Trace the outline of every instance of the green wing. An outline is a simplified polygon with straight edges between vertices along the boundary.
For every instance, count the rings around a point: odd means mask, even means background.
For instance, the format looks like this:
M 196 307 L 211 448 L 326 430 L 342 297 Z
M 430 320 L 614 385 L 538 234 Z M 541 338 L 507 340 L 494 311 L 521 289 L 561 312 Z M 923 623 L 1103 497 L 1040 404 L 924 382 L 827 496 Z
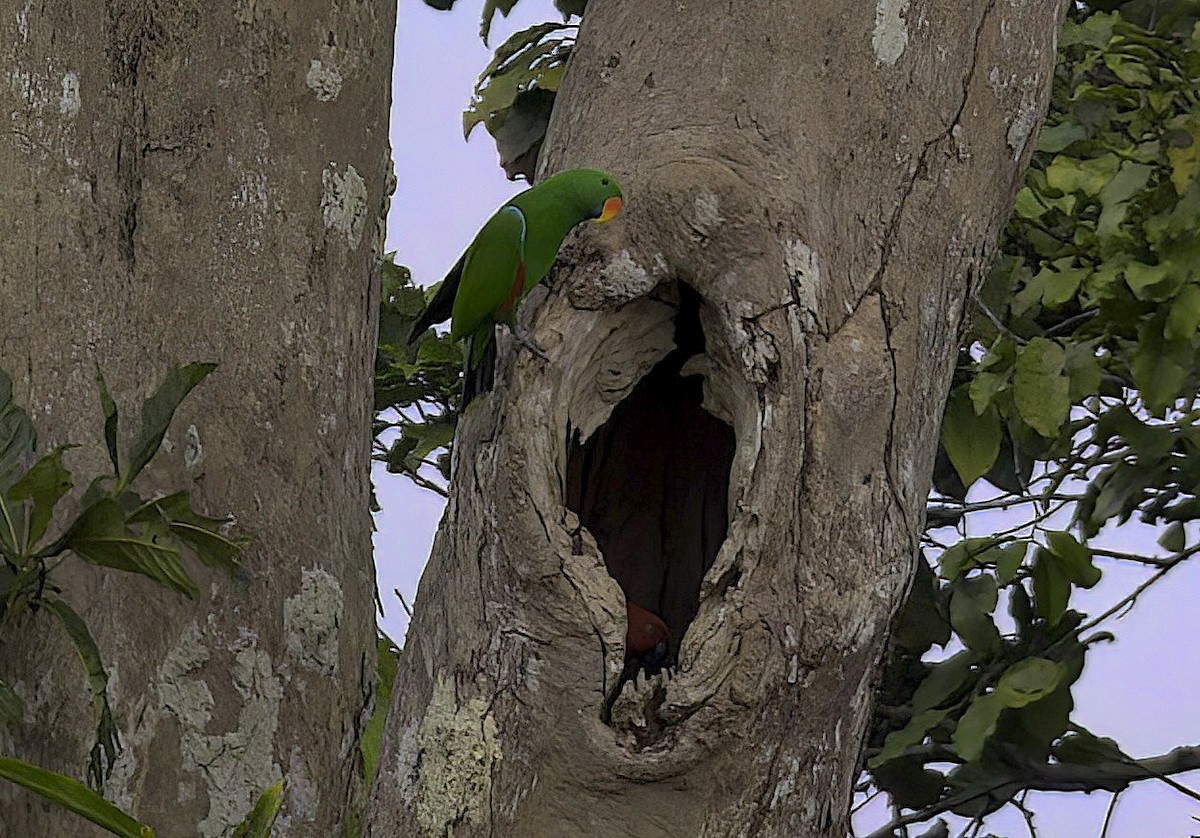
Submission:
M 526 226 L 525 215 L 519 208 L 510 205 L 502 208 L 488 220 L 465 253 L 461 278 L 453 307 L 451 337 L 458 341 L 477 332 L 483 325 L 511 318 L 512 309 L 523 290 L 524 281 Z

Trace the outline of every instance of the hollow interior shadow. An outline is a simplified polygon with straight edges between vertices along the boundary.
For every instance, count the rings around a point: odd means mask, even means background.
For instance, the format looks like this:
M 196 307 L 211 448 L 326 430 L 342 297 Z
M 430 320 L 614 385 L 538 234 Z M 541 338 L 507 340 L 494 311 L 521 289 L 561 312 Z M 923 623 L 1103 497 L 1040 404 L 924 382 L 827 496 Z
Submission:
M 699 316 L 700 297 L 690 288 L 681 284 L 675 334 L 676 349 L 654 367 L 614 409 L 608 421 L 581 445 L 576 434 L 568 442 L 565 501 L 596 539 L 609 571 L 622 588 L 627 599 L 661 616 L 671 631 L 669 666 L 674 664 L 683 635 L 697 612 L 701 580 L 710 568 L 727 533 L 729 480 L 735 449 L 735 431 L 702 407 L 702 378 L 697 375 L 681 377 L 679 373 L 687 359 L 705 350 L 705 339 Z

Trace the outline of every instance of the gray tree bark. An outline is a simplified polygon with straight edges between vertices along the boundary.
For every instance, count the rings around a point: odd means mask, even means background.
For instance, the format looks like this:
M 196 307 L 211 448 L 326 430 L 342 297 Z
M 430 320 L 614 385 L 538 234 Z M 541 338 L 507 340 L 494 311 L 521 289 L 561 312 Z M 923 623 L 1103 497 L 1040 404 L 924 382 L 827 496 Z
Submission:
M 337 835 L 362 784 L 356 765 L 360 723 L 373 691 L 373 588 L 368 497 L 369 436 L 378 268 L 389 165 L 387 135 L 395 4 L 387 2 L 47 2 L 0 2 L 6 80 L 0 95 L 10 125 L 0 138 L 0 208 L 6 227 L 0 242 L 0 360 L 39 427 L 43 449 L 67 441 L 85 445 L 67 456 L 80 484 L 106 467 L 93 369 L 100 366 L 124 413 L 127 437 L 136 431 L 137 408 L 171 365 L 216 360 L 220 368 L 183 404 L 160 455 L 138 487 L 145 494 L 188 487 L 208 514 L 232 514 L 254 540 L 244 557 L 248 587 L 191 565 L 205 595 L 195 603 L 140 578 L 65 564 L 56 577 L 93 629 L 110 670 L 115 713 L 126 748 L 108 784 L 109 795 L 167 836 L 219 836 L 246 814 L 260 792 L 284 774 L 287 778 L 281 835 Z M 19 729 L 2 733 L 1 750 L 81 778 L 92 729 L 83 670 L 52 620 L 39 616 L 5 638 L 0 667 L 26 701 L 27 719 Z M 0 834 L 87 835 L 80 820 L 4 785 L 0 789 Z
M 453 490 L 421 587 L 403 656 L 369 820 L 373 836 L 842 836 L 887 631 L 910 583 L 939 426 L 969 294 L 986 271 L 1046 106 L 1064 3 L 780 0 L 730 4 L 593 0 L 557 104 L 540 170 L 587 165 L 611 169 L 626 187 L 625 217 L 570 243 L 554 289 L 528 317 L 550 363 L 523 351 L 504 354 L 497 389 L 464 416 L 458 432 Z M 672 678 L 623 680 L 624 595 L 662 614 L 672 629 L 677 668 Z

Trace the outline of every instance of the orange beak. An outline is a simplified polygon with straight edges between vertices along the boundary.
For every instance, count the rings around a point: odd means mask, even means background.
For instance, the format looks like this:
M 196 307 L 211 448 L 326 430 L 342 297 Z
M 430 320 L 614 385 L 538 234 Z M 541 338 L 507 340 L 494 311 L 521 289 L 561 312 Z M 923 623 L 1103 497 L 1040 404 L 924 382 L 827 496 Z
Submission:
M 604 202 L 601 215 L 596 219 L 596 223 L 604 223 L 616 217 L 621 211 L 623 207 L 623 202 L 621 198 L 615 196 L 608 199 Z

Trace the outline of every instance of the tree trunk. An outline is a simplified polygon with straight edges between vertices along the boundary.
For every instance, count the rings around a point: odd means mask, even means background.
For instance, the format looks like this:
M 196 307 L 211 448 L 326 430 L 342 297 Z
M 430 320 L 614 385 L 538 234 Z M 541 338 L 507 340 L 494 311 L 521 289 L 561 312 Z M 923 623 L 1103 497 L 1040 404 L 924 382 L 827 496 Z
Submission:
M 248 586 L 190 564 L 205 594 L 195 603 L 142 578 L 68 562 L 54 575 L 92 628 L 110 672 L 116 718 L 126 748 L 108 784 L 109 795 L 165 835 L 219 836 L 246 814 L 260 792 L 284 774 L 287 778 L 281 835 L 336 835 L 362 782 L 355 770 L 359 727 L 373 687 L 372 574 L 368 490 L 370 395 L 388 160 L 387 130 L 394 9 L 390 2 L 54 2 L 39 4 L 11 0 L 0 4 L 8 82 L 0 96 L 11 123 L 0 144 L 0 209 L 7 223 L 0 251 L 0 364 L 14 376 L 16 393 L 39 427 L 41 449 L 69 441 L 86 446 L 68 454 L 78 484 L 107 468 L 94 369 L 101 368 L 121 408 L 126 442 L 137 428 L 137 407 L 172 365 L 216 360 L 219 369 L 184 403 L 158 459 L 137 487 L 144 493 L 191 488 L 202 512 L 232 515 L 254 541 L 244 555 Z M 7 637 L 0 666 L 25 700 L 28 718 L 0 750 L 81 777 L 93 729 L 84 672 L 54 622 L 40 615 Z M 0 834 L 82 835 L 81 820 L 5 786 L 0 791 Z
M 842 836 L 888 627 L 909 585 L 939 426 L 968 295 L 988 266 L 1046 106 L 1063 4 L 881 0 L 874 6 L 789 0 L 728 4 L 591 2 L 547 140 L 543 172 L 590 164 L 611 169 L 625 185 L 629 212 L 615 223 L 570 243 L 556 286 L 529 317 L 549 364 L 522 350 L 505 354 L 498 385 L 460 424 L 452 492 L 408 635 L 369 821 L 376 835 Z M 673 677 L 624 679 L 622 595 L 663 615 L 672 631 Z

